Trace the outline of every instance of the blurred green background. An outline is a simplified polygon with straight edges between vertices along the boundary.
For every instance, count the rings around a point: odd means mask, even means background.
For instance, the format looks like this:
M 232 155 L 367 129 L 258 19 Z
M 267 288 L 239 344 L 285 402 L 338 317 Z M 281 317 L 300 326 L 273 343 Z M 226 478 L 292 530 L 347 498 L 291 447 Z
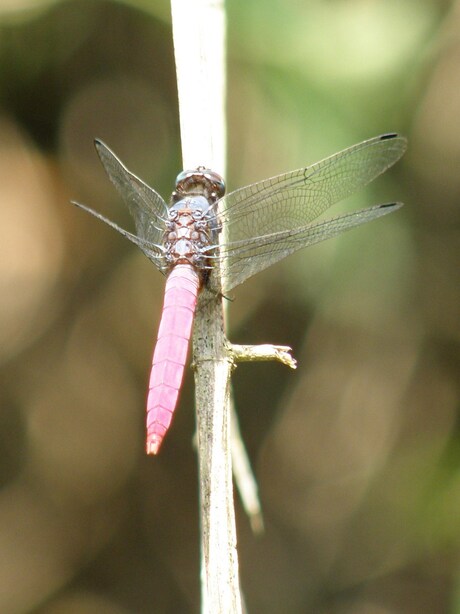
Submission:
M 299 253 L 238 288 L 230 306 L 231 340 L 246 343 L 268 342 L 291 345 L 300 364 L 296 373 L 276 364 L 239 365 L 234 381 L 241 426 L 258 479 L 267 528 L 264 537 L 254 537 L 237 499 L 237 523 L 242 584 L 249 612 L 337 614 L 460 613 L 460 457 L 459 442 L 460 352 L 460 2 L 438 0 L 233 0 L 228 7 L 229 86 L 228 90 L 229 190 L 309 163 L 381 132 L 397 131 L 409 136 L 410 149 L 401 163 L 344 206 L 348 209 L 397 199 L 407 203 L 401 211 L 330 242 Z M 129 167 L 168 198 L 181 164 L 175 72 L 168 1 L 132 2 L 4 0 L 0 3 L 0 460 L 0 613 L 58 614 L 184 613 L 199 611 L 199 544 L 196 458 L 191 444 L 194 430 L 193 383 L 190 370 L 172 428 L 157 459 L 144 456 L 144 404 L 151 353 L 160 314 L 164 280 L 140 252 L 109 229 L 67 203 L 74 197 L 131 229 L 129 216 L 107 179 L 91 144 L 95 135 L 105 140 Z

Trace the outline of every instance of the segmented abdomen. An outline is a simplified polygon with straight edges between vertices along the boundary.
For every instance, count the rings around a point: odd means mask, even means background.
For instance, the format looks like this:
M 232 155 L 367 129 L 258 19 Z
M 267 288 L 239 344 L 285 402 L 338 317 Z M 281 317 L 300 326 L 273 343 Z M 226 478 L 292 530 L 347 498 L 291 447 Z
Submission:
M 165 434 L 170 425 L 177 402 L 183 376 L 200 283 L 200 276 L 190 264 L 177 264 L 169 275 L 166 282 L 164 303 L 156 346 L 154 350 L 147 402 L 147 439 L 146 448 L 148 454 L 157 454 Z

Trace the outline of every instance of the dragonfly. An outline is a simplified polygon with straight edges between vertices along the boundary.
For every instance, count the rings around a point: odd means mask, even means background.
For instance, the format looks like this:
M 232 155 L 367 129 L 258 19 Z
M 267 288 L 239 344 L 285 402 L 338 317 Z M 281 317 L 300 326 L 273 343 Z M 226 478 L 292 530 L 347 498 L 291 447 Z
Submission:
M 198 296 L 204 285 L 221 297 L 252 276 L 300 249 L 336 236 L 352 228 L 395 211 L 403 205 L 398 202 L 386 203 L 325 219 L 320 218 L 327 209 L 369 183 L 400 159 L 407 147 L 407 139 L 395 133 L 381 135 L 359 143 L 312 165 L 257 182 L 227 194 L 224 179 L 214 171 L 203 166 L 179 173 L 168 204 L 156 191 L 131 172 L 101 140 L 95 139 L 95 146 L 105 171 L 134 218 L 135 233 L 122 228 L 96 211 L 80 203 L 73 203 L 113 228 L 139 247 L 166 279 L 163 309 L 152 361 L 146 406 L 147 454 L 157 454 L 172 420 L 181 388 Z

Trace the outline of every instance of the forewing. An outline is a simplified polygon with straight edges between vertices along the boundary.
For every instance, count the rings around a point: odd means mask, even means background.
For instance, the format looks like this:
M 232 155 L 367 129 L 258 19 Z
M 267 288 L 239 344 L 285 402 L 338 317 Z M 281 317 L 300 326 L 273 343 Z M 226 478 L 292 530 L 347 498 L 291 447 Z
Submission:
M 101 141 L 95 139 L 95 146 L 102 163 L 111 181 L 128 207 L 130 212 L 134 219 L 137 233 L 140 238 L 152 244 L 157 245 L 161 244 L 167 216 L 167 205 L 159 194 L 128 170 L 112 151 Z
M 236 242 L 282 231 L 287 231 L 304 227 L 322 214 L 332 205 L 342 200 L 366 185 L 394 164 L 403 154 L 407 145 L 406 139 L 396 134 L 387 134 L 362 142 L 310 166 L 277 176 L 239 189 L 222 198 L 219 202 L 219 218 L 225 229 L 226 242 Z
M 391 203 L 360 210 L 321 222 L 293 230 L 288 230 L 272 233 L 261 238 L 259 237 L 221 245 L 218 257 L 222 280 L 222 289 L 224 293 L 228 292 L 251 276 L 259 272 L 298 250 L 338 235 L 354 227 L 387 214 L 401 207 L 402 203 Z
M 396 207 L 378 206 L 313 225 L 313 221 L 326 211 L 330 206 L 352 194 L 358 189 L 366 185 L 396 162 L 403 154 L 407 145 L 406 139 L 396 134 L 389 134 L 373 138 L 351 147 L 308 167 L 300 169 L 256 183 L 232 192 L 217 203 L 219 210 L 218 218 L 223 230 L 218 262 L 224 278 L 224 291 L 231 289 L 253 275 L 301 248 L 336 235 L 347 229 L 390 212 Z

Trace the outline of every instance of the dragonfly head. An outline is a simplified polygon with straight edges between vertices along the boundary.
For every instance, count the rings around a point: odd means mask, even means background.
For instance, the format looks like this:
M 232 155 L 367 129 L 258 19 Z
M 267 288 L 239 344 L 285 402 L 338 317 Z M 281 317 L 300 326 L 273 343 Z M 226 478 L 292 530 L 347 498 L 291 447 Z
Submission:
M 174 203 L 188 195 L 202 195 L 211 203 L 215 202 L 225 194 L 225 183 L 223 179 L 220 175 L 213 171 L 201 166 L 196 169 L 189 171 L 182 171 L 177 177 L 175 190 L 172 194 L 172 202 Z

